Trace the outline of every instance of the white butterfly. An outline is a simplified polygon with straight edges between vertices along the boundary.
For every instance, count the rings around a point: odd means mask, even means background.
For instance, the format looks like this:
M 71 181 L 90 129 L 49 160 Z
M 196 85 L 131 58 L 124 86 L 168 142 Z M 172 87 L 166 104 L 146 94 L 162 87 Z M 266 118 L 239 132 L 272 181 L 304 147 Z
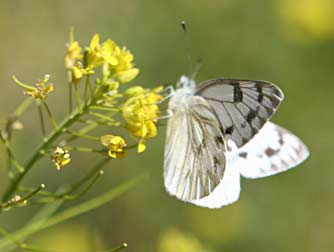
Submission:
M 226 79 L 217 79 L 206 81 L 197 87 L 191 79 L 183 76 L 180 80 L 178 89 L 173 93 L 169 103 L 169 110 L 172 115 L 168 121 L 165 147 L 164 168 L 164 184 L 169 193 L 179 199 L 199 206 L 211 208 L 218 208 L 234 202 L 238 199 L 240 191 L 240 175 L 247 178 L 257 178 L 269 176 L 289 169 L 299 164 L 307 158 L 309 154 L 308 150 L 301 140 L 285 129 L 268 121 L 277 108 L 284 97 L 282 91 L 273 84 L 265 81 Z

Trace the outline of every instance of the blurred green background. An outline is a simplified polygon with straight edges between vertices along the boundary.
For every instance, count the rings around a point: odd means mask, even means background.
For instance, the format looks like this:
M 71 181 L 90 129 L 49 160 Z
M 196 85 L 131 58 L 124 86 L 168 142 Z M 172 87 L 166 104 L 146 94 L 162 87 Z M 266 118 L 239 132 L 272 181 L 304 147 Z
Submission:
M 50 97 L 50 105 L 60 120 L 67 111 L 66 75 L 62 65 L 69 28 L 74 25 L 76 38 L 86 46 L 94 33 L 99 33 L 103 39 L 111 38 L 121 45 L 127 45 L 135 55 L 135 61 L 142 73 L 133 83 L 153 87 L 163 83 L 174 82 L 189 69 L 180 22 L 185 19 L 188 24 L 192 56 L 202 58 L 203 66 L 197 77 L 197 81 L 218 77 L 234 77 L 252 79 L 264 79 L 278 84 L 287 96 L 273 120 L 294 132 L 304 140 L 311 152 L 310 158 L 297 168 L 281 175 L 258 180 L 243 180 L 240 200 L 235 204 L 216 210 L 203 209 L 177 201 L 164 191 L 162 177 L 164 128 L 160 128 L 159 137 L 149 142 L 147 151 L 139 156 L 134 151 L 125 159 L 112 161 L 105 170 L 106 174 L 98 184 L 84 199 L 90 198 L 138 174 L 148 171 L 151 178 L 124 196 L 96 210 L 36 234 L 29 240 L 30 244 L 51 250 L 92 252 L 96 249 L 108 248 L 124 242 L 129 244 L 128 252 L 196 252 L 211 251 L 215 252 L 288 251 L 330 251 L 334 246 L 333 236 L 334 232 L 334 173 L 333 148 L 334 40 L 333 2 L 329 0 L 255 0 L 251 1 L 233 0 L 168 0 L 104 0 L 100 1 L 2 0 L 0 4 L 0 32 L 1 36 L 0 57 L 0 118 L 5 118 L 23 99 L 22 90 L 15 86 L 10 77 L 13 73 L 26 82 L 33 82 L 46 73 L 51 74 L 57 92 Z M 26 184 L 44 183 L 51 189 L 62 183 L 69 183 L 96 161 L 95 156 L 76 160 L 60 173 L 43 162 L 27 177 Z M 14 142 L 22 160 L 26 160 L 32 147 L 41 140 L 39 126 L 36 122 L 36 111 L 32 109 L 24 118 L 25 131 L 17 133 Z M 20 209 L 0 215 L 0 225 L 11 231 L 19 229 L 38 208 L 32 207 Z M 3 159 L 4 154 L 1 148 L 0 192 L 3 192 L 6 182 Z

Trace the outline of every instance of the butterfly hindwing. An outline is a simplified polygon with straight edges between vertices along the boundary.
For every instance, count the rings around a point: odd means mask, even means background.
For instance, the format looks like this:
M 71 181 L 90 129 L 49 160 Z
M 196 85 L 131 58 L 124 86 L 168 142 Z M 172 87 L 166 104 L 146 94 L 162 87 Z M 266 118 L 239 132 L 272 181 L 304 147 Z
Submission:
M 224 175 L 226 162 L 225 155 L 225 143 L 221 132 L 220 123 L 209 105 L 202 97 L 196 96 L 192 96 L 188 102 L 188 109 L 175 111 L 174 115 L 168 120 L 165 148 L 164 175 L 165 186 L 168 192 L 180 199 L 189 202 L 200 199 L 208 195 L 217 187 Z
M 260 178 L 276 174 L 285 171 L 298 165 L 308 157 L 309 151 L 303 142 L 297 137 L 285 129 L 268 121 L 254 138 L 234 153 L 234 158 L 233 167 L 239 170 L 242 176 L 249 178 Z
M 234 141 L 238 147 L 240 147 L 249 141 L 262 127 L 273 114 L 283 99 L 284 97 L 281 90 L 273 84 L 265 81 L 229 79 L 215 79 L 213 80 L 206 81 L 199 85 L 196 95 L 199 95 L 206 99 L 215 112 L 222 126 L 224 136 Z

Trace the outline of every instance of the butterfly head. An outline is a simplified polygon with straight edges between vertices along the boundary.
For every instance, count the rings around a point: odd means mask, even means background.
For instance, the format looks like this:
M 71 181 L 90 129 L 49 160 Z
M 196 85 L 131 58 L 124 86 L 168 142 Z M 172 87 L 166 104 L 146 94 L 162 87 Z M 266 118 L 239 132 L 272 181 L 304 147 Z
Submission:
M 182 89 L 180 88 L 189 89 L 195 89 L 196 84 L 194 80 L 184 75 L 182 75 L 176 86 L 177 86 L 177 89 Z
M 177 88 L 174 93 L 170 100 L 169 104 L 169 108 L 173 110 L 176 109 L 187 109 L 188 105 L 188 102 L 189 98 L 193 96 L 195 92 L 196 88 L 196 86 L 195 82 L 191 79 L 183 75 L 180 79 L 176 86 L 177 86 Z

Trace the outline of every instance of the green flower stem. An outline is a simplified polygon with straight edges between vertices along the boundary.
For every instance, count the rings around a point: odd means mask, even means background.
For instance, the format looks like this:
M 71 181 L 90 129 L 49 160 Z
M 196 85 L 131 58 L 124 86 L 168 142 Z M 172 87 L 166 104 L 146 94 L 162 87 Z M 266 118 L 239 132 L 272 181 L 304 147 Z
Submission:
M 109 117 L 109 116 L 94 112 L 91 112 L 90 110 L 89 115 L 90 115 L 94 116 L 100 119 L 102 119 L 106 121 L 114 122 L 114 120 Z
M 34 191 L 35 189 L 27 187 L 21 186 L 19 187 L 18 187 L 17 191 L 21 192 L 25 192 L 30 193 Z M 42 190 L 44 191 L 40 191 L 36 194 L 38 195 L 45 196 L 54 196 L 54 193 L 48 191 Z
M 90 191 L 90 190 L 96 183 L 100 177 L 104 174 L 103 170 L 101 170 L 95 174 L 91 180 L 87 185 L 82 191 L 78 193 L 73 195 L 69 194 L 65 194 L 57 195 L 52 196 L 39 199 L 35 202 L 40 203 L 44 203 L 42 204 L 49 203 L 55 201 L 55 199 L 61 199 L 69 201 L 78 199 L 85 195 L 86 193 Z
M 52 113 L 47 104 L 44 100 L 43 103 L 43 104 L 46 110 L 52 124 L 54 129 L 57 129 L 58 127 L 58 126 L 54 117 L 52 114 Z
M 49 148 L 54 142 L 63 132 L 66 129 L 79 119 L 84 113 L 86 113 L 90 105 L 90 102 L 75 111 L 70 115 L 60 124 L 58 128 L 53 130 L 45 139 L 45 140 L 37 149 L 34 153 L 32 157 L 27 163 L 23 171 L 17 174 L 15 178 L 14 177 L 11 183 L 3 195 L 2 202 L 8 201 L 9 199 L 16 190 L 19 184 L 26 174 L 41 157 L 47 152 Z
M 0 212 L 3 209 L 9 208 L 15 206 L 22 204 L 26 204 L 26 201 L 31 198 L 36 194 L 45 188 L 45 186 L 46 185 L 42 184 L 40 186 L 32 191 L 27 195 L 16 201 L 9 201 L 0 205 Z
M 72 146 L 67 146 L 66 149 L 70 151 L 86 152 L 91 153 L 102 153 L 107 151 L 104 149 L 95 149 L 86 147 Z
M 77 182 L 71 186 L 71 189 L 66 193 L 69 194 L 70 194 L 76 191 L 81 185 L 85 183 L 95 174 L 100 170 L 101 170 L 103 166 L 105 166 L 109 161 L 110 163 L 111 158 L 107 157 L 101 161 L 96 165 L 82 178 Z
M 0 139 L 4 146 L 7 154 L 7 169 L 10 179 L 12 176 L 12 172 L 11 167 L 12 163 L 18 172 L 22 172 L 24 169 L 16 159 L 12 150 L 9 143 L 8 139 L 4 138 L 3 136 L 3 132 L 0 132 Z
M 127 192 L 138 184 L 144 179 L 147 178 L 147 175 L 141 175 L 130 180 L 116 187 L 111 189 L 105 193 L 92 199 L 86 201 L 80 204 L 67 209 L 46 219 L 39 216 L 35 217 L 33 222 L 20 230 L 12 234 L 12 236 L 16 241 L 25 239 L 27 237 L 37 232 L 60 223 L 67 220 L 93 210 L 106 204 L 123 194 Z M 11 241 L 5 238 L 0 240 L 0 251 L 4 251 L 4 250 L 12 247 Z M 56 201 L 52 204 L 57 204 L 58 201 Z M 59 200 L 60 204 L 64 201 Z M 46 207 L 50 207 L 49 203 Z
M 73 107 L 73 88 L 72 77 L 72 73 L 69 69 L 68 74 L 68 79 L 69 93 L 68 91 L 69 97 L 68 97 L 69 99 L 69 113 L 72 113 Z
M 112 107 L 100 106 L 93 106 L 89 109 L 96 110 L 109 111 L 117 113 L 118 112 L 120 112 L 120 109 Z
M 54 199 L 58 199 L 62 198 L 63 199 L 67 199 L 78 198 L 78 194 L 80 197 L 86 193 L 93 186 L 97 180 L 103 173 L 103 171 L 101 175 L 101 171 L 102 167 L 106 165 L 110 160 L 109 156 L 103 160 L 96 165 L 91 169 L 91 171 L 78 181 L 72 185 L 70 189 L 65 192 L 63 192 L 59 194 L 55 194 L 49 195 L 50 197 Z M 92 178 L 93 176 L 93 178 L 89 184 L 82 191 L 76 195 L 70 195 L 73 194 L 78 189 Z
M 91 92 L 92 91 L 90 87 L 90 80 L 89 75 L 86 75 L 84 90 L 84 100 L 87 101 L 87 97 L 88 89 L 89 87 Z
M 21 116 L 28 107 L 33 103 L 34 99 L 30 97 L 29 97 L 25 99 L 18 107 L 14 112 L 13 114 L 15 119 Z
M 25 110 L 31 105 L 34 100 L 30 97 L 29 97 L 27 98 L 26 98 L 12 114 L 8 116 L 8 117 L 5 124 L 6 124 L 5 129 L 6 135 L 6 139 L 9 141 L 11 139 L 12 131 L 12 127 L 13 125 Z
M 120 124 L 121 123 L 115 120 L 114 122 L 109 122 L 108 120 L 108 122 L 101 120 L 81 120 L 83 121 L 79 121 L 88 125 L 88 126 L 93 125 L 95 125 L 95 127 L 99 125 L 110 126 L 119 126 Z
M 96 128 L 97 124 L 96 125 L 94 124 L 90 124 L 92 125 L 88 125 L 79 130 L 78 133 L 83 134 L 87 133 Z M 77 139 L 79 137 L 77 136 L 71 135 L 67 140 L 66 138 L 66 143 L 69 143 Z
M 44 121 L 43 112 L 41 106 L 41 105 L 39 102 L 37 105 L 38 113 L 40 121 L 41 128 L 43 136 L 44 139 L 46 135 L 45 121 L 44 123 Z
M 30 91 L 35 90 L 35 87 L 31 86 L 20 81 L 13 75 L 12 78 L 16 84 L 17 84 L 23 88 L 28 90 Z
M 76 86 L 78 85 L 74 85 L 74 91 L 77 103 L 77 107 L 80 108 L 82 105 L 82 103 L 78 87 Z
M 95 141 L 99 141 L 99 138 L 97 137 L 86 134 L 83 133 L 79 131 L 80 132 L 69 131 L 71 130 L 66 130 L 66 134 L 67 133 L 73 136 L 87 139 Z

